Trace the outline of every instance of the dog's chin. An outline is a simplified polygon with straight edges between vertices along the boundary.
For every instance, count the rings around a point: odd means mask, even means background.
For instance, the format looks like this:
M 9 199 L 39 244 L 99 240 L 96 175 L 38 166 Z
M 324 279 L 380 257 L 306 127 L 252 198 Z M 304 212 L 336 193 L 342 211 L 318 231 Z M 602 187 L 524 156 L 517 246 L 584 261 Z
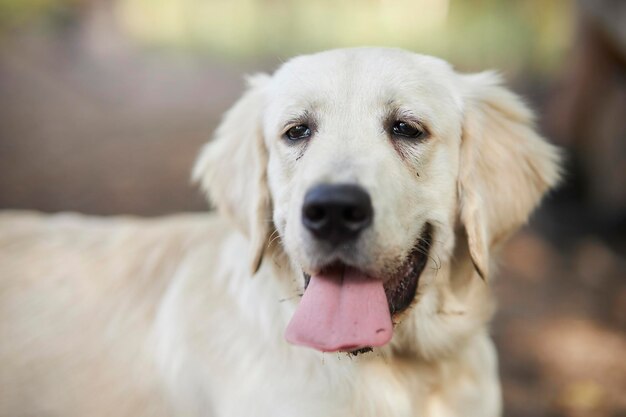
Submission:
M 326 273 L 335 270 L 341 270 L 347 267 L 351 267 L 362 271 L 364 275 L 375 276 L 382 280 L 390 312 L 392 317 L 397 316 L 408 308 L 415 298 L 420 277 L 427 263 L 432 240 L 432 225 L 426 222 L 413 247 L 400 263 L 388 269 L 392 272 L 380 274 L 371 273 L 340 254 L 329 257 L 330 261 L 315 269 L 317 273 Z M 305 291 L 308 286 L 311 276 L 308 272 L 303 271 Z

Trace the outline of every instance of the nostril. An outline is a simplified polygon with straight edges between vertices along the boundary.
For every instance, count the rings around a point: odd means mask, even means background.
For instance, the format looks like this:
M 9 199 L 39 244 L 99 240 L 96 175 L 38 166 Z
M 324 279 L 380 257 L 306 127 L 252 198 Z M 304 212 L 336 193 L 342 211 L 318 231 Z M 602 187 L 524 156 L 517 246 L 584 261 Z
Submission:
M 304 213 L 305 217 L 309 220 L 313 222 L 318 222 L 324 220 L 327 214 L 325 209 L 321 206 L 317 205 L 310 205 L 304 208 Z
M 367 220 L 367 216 L 364 210 L 359 207 L 353 206 L 355 207 L 349 207 L 344 209 L 342 215 L 343 213 L 343 219 L 348 222 L 353 223 L 359 223 Z

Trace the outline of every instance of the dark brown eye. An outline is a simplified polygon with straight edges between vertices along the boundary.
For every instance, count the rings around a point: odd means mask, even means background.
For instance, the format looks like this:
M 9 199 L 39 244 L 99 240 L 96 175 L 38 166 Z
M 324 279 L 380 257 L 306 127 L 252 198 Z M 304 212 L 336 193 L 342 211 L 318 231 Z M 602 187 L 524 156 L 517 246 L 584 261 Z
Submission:
M 292 141 L 296 141 L 300 140 L 305 139 L 311 136 L 311 130 L 308 125 L 302 124 L 303 125 L 298 125 L 291 128 L 285 134 L 288 140 Z
M 412 124 L 402 121 L 396 121 L 392 127 L 392 131 L 393 135 L 403 137 L 414 139 L 422 138 L 425 134 L 424 130 Z

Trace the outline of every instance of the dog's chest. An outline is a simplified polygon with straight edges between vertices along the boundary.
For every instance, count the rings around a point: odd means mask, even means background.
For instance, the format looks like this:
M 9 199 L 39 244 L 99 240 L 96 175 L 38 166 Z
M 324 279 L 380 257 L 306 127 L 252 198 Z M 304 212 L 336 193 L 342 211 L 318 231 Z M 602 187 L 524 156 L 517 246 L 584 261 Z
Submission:
M 419 383 L 418 375 L 412 375 L 412 370 L 405 367 L 401 373 L 381 360 L 358 363 L 343 353 L 334 358 L 326 357 L 322 362 L 296 363 L 266 361 L 252 365 L 248 361 L 228 377 L 223 374 L 204 387 L 212 391 L 209 395 L 213 399 L 215 416 L 293 417 L 344 417 L 349 416 L 370 417 L 419 417 L 428 416 L 427 410 L 431 401 L 430 387 Z

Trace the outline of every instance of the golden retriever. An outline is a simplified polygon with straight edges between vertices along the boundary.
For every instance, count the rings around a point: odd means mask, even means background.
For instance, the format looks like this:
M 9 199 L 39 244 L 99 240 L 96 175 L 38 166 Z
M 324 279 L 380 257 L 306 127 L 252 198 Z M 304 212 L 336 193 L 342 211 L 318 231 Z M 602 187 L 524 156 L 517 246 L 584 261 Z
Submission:
M 559 153 L 534 131 L 532 114 L 518 97 L 503 87 L 496 73 L 460 74 L 440 59 L 393 49 L 359 48 L 330 51 L 291 59 L 272 75 L 254 75 L 245 94 L 224 117 L 214 140 L 203 149 L 193 173 L 219 210 L 217 214 L 183 215 L 157 219 L 95 218 L 72 214 L 46 215 L 5 211 L 0 217 L 0 416 L 132 416 L 301 417 L 358 416 L 493 417 L 502 413 L 496 354 L 487 328 L 494 309 L 490 288 L 496 249 L 524 222 L 543 196 L 559 179 Z

